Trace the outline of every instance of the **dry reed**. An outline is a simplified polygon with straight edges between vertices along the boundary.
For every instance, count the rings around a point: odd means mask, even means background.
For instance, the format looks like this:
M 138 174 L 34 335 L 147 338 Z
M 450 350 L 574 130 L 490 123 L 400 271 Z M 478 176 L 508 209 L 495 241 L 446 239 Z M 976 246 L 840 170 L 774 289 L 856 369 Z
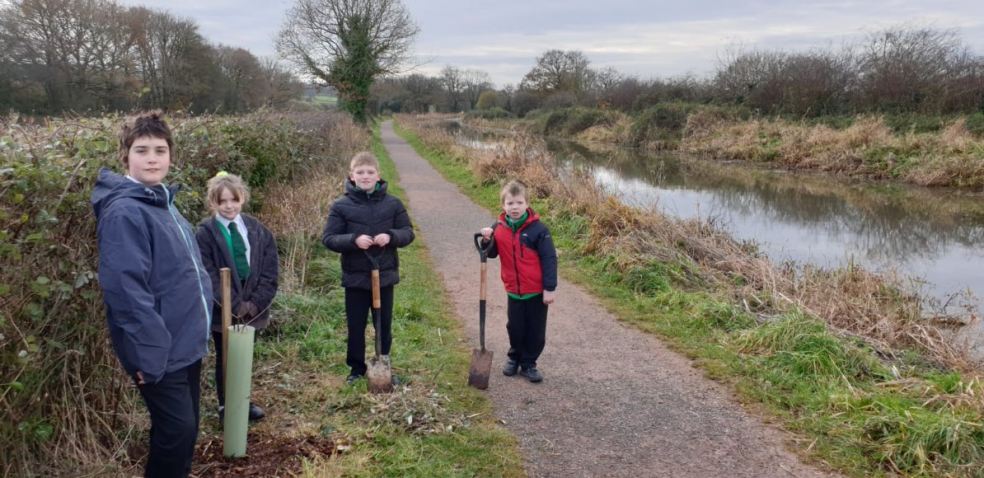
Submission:
M 657 212 L 630 208 L 602 190 L 587 174 L 563 174 L 541 140 L 520 134 L 505 145 L 490 151 L 475 151 L 456 144 L 454 138 L 441 127 L 440 118 L 397 117 L 400 124 L 417 134 L 425 144 L 469 163 L 479 180 L 490 184 L 515 175 L 536 186 L 538 197 L 549 197 L 553 206 L 587 219 L 591 227 L 582 247 L 582 253 L 604 255 L 616 258 L 615 264 L 624 272 L 634 267 L 642 267 L 654 260 L 680 266 L 691 286 L 706 284 L 731 296 L 734 303 L 763 320 L 796 309 L 823 320 L 830 329 L 842 335 L 862 338 L 887 358 L 899 350 L 916 348 L 935 361 L 960 370 L 973 370 L 965 349 L 947 340 L 948 334 L 933 319 L 952 319 L 929 314 L 921 297 L 907 292 L 899 279 L 870 272 L 854 264 L 836 269 L 773 263 L 750 246 L 736 241 L 706 220 L 680 220 Z M 885 140 L 890 134 L 877 119 L 861 121 L 839 136 L 825 129 L 796 130 L 810 149 L 839 148 L 846 144 L 861 147 Z M 728 126 L 728 138 L 767 138 L 790 134 L 784 125 L 771 122 L 753 121 Z M 704 146 L 716 150 L 733 148 L 738 151 L 739 142 Z M 707 118 L 691 116 L 709 131 L 718 131 Z M 708 135 L 708 141 L 723 141 L 720 135 Z M 848 156 L 839 160 L 847 167 L 853 161 Z
M 909 132 L 896 134 L 887 126 L 883 117 L 867 115 L 858 116 L 849 127 L 839 131 L 824 125 L 811 125 L 779 118 L 740 121 L 726 119 L 708 112 L 697 111 L 689 116 L 680 149 L 685 152 L 712 158 L 775 162 L 792 169 L 812 169 L 879 179 L 897 179 L 922 186 L 953 186 L 979 189 L 984 187 L 984 142 L 969 132 L 964 119 L 958 119 L 950 123 L 940 132 L 923 133 Z

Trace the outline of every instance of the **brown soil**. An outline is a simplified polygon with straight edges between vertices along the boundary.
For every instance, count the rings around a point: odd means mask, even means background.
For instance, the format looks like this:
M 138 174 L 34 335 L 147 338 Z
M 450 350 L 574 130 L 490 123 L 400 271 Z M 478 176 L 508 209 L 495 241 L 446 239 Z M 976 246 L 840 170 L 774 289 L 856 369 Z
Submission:
M 550 307 L 546 348 L 538 364 L 546 379 L 537 385 L 518 377 L 504 377 L 499 370 L 509 346 L 505 328 L 505 294 L 498 276 L 498 262 L 489 261 L 487 346 L 496 354 L 488 392 L 498 418 L 519 440 L 529 476 L 539 477 L 612 476 L 735 477 L 835 476 L 803 463 L 785 445 L 796 446 L 792 436 L 768 425 L 739 406 L 727 388 L 708 379 L 685 358 L 667 348 L 654 337 L 622 324 L 585 291 L 561 279 L 558 289 L 558 301 Z M 493 222 L 493 215 L 471 202 L 395 134 L 389 121 L 382 128 L 382 140 L 399 170 L 399 182 L 406 190 L 412 218 L 421 239 L 425 244 L 472 342 L 477 344 L 479 263 L 472 241 L 472 233 Z
M 240 458 L 225 458 L 223 452 L 222 438 L 199 441 L 193 462 L 195 464 L 192 476 L 196 478 L 295 476 L 301 472 L 304 458 L 310 460 L 317 457 L 331 455 L 335 449 L 334 443 L 327 438 L 310 436 L 302 437 L 271 436 L 249 433 L 247 439 L 248 456 Z

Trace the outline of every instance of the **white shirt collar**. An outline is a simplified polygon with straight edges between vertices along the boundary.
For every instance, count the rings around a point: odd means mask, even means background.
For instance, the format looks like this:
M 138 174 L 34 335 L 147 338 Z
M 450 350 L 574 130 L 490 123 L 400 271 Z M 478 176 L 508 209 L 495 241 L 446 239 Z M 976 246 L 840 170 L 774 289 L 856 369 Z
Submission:
M 216 213 L 215 218 L 224 226 L 228 229 L 230 222 L 235 222 L 238 230 L 242 233 L 246 231 L 246 226 L 241 214 L 239 214 L 232 220 L 227 219 L 220 214 Z

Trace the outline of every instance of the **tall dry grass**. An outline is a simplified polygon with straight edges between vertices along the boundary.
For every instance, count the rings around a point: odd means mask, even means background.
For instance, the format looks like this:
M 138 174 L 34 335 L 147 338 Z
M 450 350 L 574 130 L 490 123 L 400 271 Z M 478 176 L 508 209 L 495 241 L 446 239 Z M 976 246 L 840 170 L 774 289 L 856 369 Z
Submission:
M 313 250 L 319 242 L 331 203 L 344 191 L 344 184 L 336 178 L 346 176 L 348 161 L 356 152 L 368 150 L 370 138 L 365 129 L 350 122 L 345 122 L 329 131 L 328 142 L 334 145 L 332 161 L 323 161 L 294 182 L 276 184 L 267 191 L 264 207 L 258 216 L 278 239 L 281 252 L 280 289 L 282 293 L 300 292 L 303 288 L 307 277 L 307 266 Z
M 830 329 L 842 335 L 862 338 L 887 358 L 904 349 L 917 349 L 938 363 L 961 370 L 973 370 L 964 347 L 947 340 L 948 334 L 936 319 L 950 319 L 946 317 L 933 317 L 919 296 L 907 292 L 900 279 L 873 273 L 853 264 L 835 269 L 774 263 L 747 244 L 740 243 L 706 220 L 680 220 L 657 212 L 631 208 L 605 192 L 588 175 L 563 173 L 541 139 L 521 134 L 494 150 L 478 151 L 459 146 L 437 118 L 398 117 L 399 124 L 416 134 L 428 146 L 449 153 L 458 161 L 471 167 L 476 177 L 487 184 L 500 182 L 509 177 L 521 177 L 535 188 L 536 197 L 548 199 L 554 211 L 584 217 L 590 226 L 579 253 L 610 257 L 622 273 L 657 262 L 672 264 L 682 271 L 677 279 L 686 287 L 702 287 L 730 295 L 733 302 L 764 321 L 793 310 L 801 311 L 824 321 Z M 844 134 L 836 136 L 834 146 L 870 144 L 887 138 L 876 120 L 863 122 Z M 754 121 L 730 126 L 734 131 L 730 137 L 756 137 L 787 133 L 772 123 Z M 794 130 L 815 145 L 829 144 L 834 134 L 825 133 L 811 140 L 811 131 Z
M 956 119 L 940 132 L 916 132 L 894 133 L 881 116 L 860 116 L 846 129 L 835 129 L 825 125 L 813 125 L 776 118 L 739 121 L 699 110 L 689 115 L 680 149 L 685 152 L 716 159 L 733 159 L 772 162 L 790 168 L 820 170 L 842 174 L 882 179 L 896 179 L 923 186 L 948 186 L 984 189 L 984 139 L 978 138 L 968 130 L 965 119 Z

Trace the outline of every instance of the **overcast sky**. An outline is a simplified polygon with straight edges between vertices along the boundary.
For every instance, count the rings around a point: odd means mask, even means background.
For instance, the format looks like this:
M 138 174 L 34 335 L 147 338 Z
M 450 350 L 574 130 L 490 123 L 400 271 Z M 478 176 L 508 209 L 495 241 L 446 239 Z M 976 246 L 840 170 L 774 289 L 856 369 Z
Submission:
M 739 2 L 723 0 L 685 0 L 648 2 L 623 0 L 509 0 L 474 2 L 458 0 L 404 0 L 421 31 L 414 45 L 418 73 L 435 74 L 447 64 L 486 71 L 498 86 L 518 83 L 540 54 L 549 49 L 582 50 L 596 68 L 609 67 L 645 78 L 675 76 L 690 73 L 702 76 L 713 70 L 720 54 L 731 45 L 788 50 L 804 50 L 815 47 L 832 47 L 887 27 L 907 24 L 957 30 L 963 42 L 978 54 L 984 54 L 984 0 L 864 0 L 794 1 L 760 0 Z M 246 48 L 258 56 L 275 56 L 274 39 L 293 0 L 171 0 L 165 3 L 139 0 L 121 0 L 124 5 L 146 4 L 152 8 L 163 8 L 180 17 L 195 19 L 203 35 L 211 42 Z

